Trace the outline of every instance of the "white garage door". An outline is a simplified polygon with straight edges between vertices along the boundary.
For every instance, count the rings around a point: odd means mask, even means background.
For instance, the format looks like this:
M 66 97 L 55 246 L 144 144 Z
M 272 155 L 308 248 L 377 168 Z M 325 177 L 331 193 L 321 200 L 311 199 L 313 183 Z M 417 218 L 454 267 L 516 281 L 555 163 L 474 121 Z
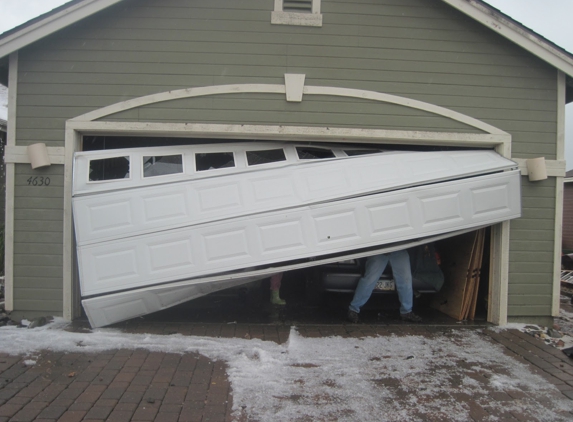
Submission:
M 100 151 L 79 153 L 75 156 L 73 205 L 82 301 L 93 326 L 101 326 L 161 309 L 207 293 L 268 275 L 295 261 L 305 266 L 305 259 L 350 254 L 365 248 L 372 248 L 489 225 L 520 216 L 520 176 L 515 164 L 492 151 L 403 152 L 358 149 L 351 147 L 323 148 L 274 143 L 241 143 Z M 104 309 L 106 318 L 94 317 Z M 245 276 L 244 272 L 257 268 L 253 274 Z

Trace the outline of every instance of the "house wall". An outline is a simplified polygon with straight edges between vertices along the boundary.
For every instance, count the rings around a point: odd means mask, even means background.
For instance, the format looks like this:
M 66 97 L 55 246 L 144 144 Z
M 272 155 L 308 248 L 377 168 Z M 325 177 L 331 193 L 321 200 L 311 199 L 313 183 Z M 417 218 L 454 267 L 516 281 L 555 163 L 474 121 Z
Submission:
M 508 316 L 528 316 L 550 315 L 545 313 L 552 303 L 553 275 L 553 263 L 555 204 L 556 178 L 551 178 L 540 182 L 530 183 L 526 178 L 522 177 L 522 217 L 511 221 L 509 279 Z
M 573 183 L 569 182 L 564 184 L 563 217 L 562 247 L 563 253 L 573 253 Z
M 0 221 L 2 226 L 4 226 L 5 216 L 5 207 L 6 203 L 5 198 L 5 174 L 4 155 L 6 143 L 6 126 L 0 126 L 0 153 L 2 158 L 0 158 Z M 0 268 L 0 272 L 2 275 L 4 270 L 3 265 Z M 0 258 L 2 263 L 3 263 L 3 258 Z
M 191 87 L 246 83 L 284 84 L 284 73 L 304 73 L 308 85 L 362 89 L 397 95 L 431 103 L 477 118 L 512 134 L 514 157 L 556 159 L 557 126 L 557 71 L 439 0 L 384 0 L 322 1 L 323 26 L 319 28 L 269 24 L 275 0 L 245 0 L 238 3 L 220 0 L 127 0 L 19 51 L 16 145 L 44 142 L 49 146 L 64 146 L 64 121 L 98 108 L 144 95 Z M 300 103 L 287 103 L 283 97 L 258 94 L 243 94 L 170 101 L 116 114 L 114 120 L 289 125 L 470 132 L 475 130 L 444 118 L 398 106 L 347 98 L 307 97 Z M 46 170 L 31 170 L 29 165 L 16 165 L 15 212 L 14 307 L 18 312 L 62 313 L 62 260 L 63 166 L 53 166 Z M 523 218 L 511 223 L 509 316 L 551 315 L 555 180 L 532 184 L 523 178 Z M 30 176 L 49 176 L 50 186 L 30 186 Z

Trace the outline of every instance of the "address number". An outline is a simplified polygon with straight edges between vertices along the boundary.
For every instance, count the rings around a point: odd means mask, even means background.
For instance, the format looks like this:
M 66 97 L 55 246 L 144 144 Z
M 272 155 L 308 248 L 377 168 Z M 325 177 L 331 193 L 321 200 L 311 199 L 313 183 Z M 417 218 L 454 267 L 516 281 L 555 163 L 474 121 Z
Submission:
M 37 176 L 35 177 L 30 177 L 27 181 L 28 185 L 31 186 L 49 186 L 51 181 L 49 177 Z

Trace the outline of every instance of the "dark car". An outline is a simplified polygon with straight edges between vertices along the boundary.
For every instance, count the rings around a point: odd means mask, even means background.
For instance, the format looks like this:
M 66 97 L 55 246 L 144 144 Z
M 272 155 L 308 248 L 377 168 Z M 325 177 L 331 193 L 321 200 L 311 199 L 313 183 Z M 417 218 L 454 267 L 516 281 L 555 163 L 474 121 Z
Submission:
M 307 290 L 310 297 L 319 295 L 323 292 L 353 293 L 359 280 L 364 273 L 366 258 L 347 260 L 315 267 L 313 273 L 307 282 Z M 412 268 L 413 290 L 417 294 L 437 293 L 443 284 L 444 278 L 439 265 L 439 258 L 432 243 L 408 249 Z M 387 294 L 396 292 L 391 266 L 389 264 L 380 278 L 374 291 L 375 294 Z

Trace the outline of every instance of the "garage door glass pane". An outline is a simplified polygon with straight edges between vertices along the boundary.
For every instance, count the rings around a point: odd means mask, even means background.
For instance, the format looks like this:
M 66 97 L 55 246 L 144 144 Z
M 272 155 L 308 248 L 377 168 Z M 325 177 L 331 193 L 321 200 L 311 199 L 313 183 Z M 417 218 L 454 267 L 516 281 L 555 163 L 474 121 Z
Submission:
M 171 155 L 167 156 L 143 156 L 143 165 L 144 177 L 152 177 L 164 175 L 183 173 L 183 164 L 182 155 Z
M 128 155 L 122 157 L 118 157 L 90 160 L 89 171 L 89 181 L 96 181 L 113 180 L 129 178 L 130 176 L 130 163 Z
M 196 167 L 197 171 L 201 171 L 217 169 L 235 167 L 234 156 L 232 152 L 223 152 L 221 153 L 199 153 L 195 155 L 196 163 Z
M 328 149 L 308 147 L 297 147 L 297 152 L 300 159 L 318 159 L 335 158 L 334 152 Z
M 286 157 L 283 149 L 274 149 L 272 150 L 250 151 L 246 151 L 248 165 L 251 166 L 282 161 L 286 161 Z

